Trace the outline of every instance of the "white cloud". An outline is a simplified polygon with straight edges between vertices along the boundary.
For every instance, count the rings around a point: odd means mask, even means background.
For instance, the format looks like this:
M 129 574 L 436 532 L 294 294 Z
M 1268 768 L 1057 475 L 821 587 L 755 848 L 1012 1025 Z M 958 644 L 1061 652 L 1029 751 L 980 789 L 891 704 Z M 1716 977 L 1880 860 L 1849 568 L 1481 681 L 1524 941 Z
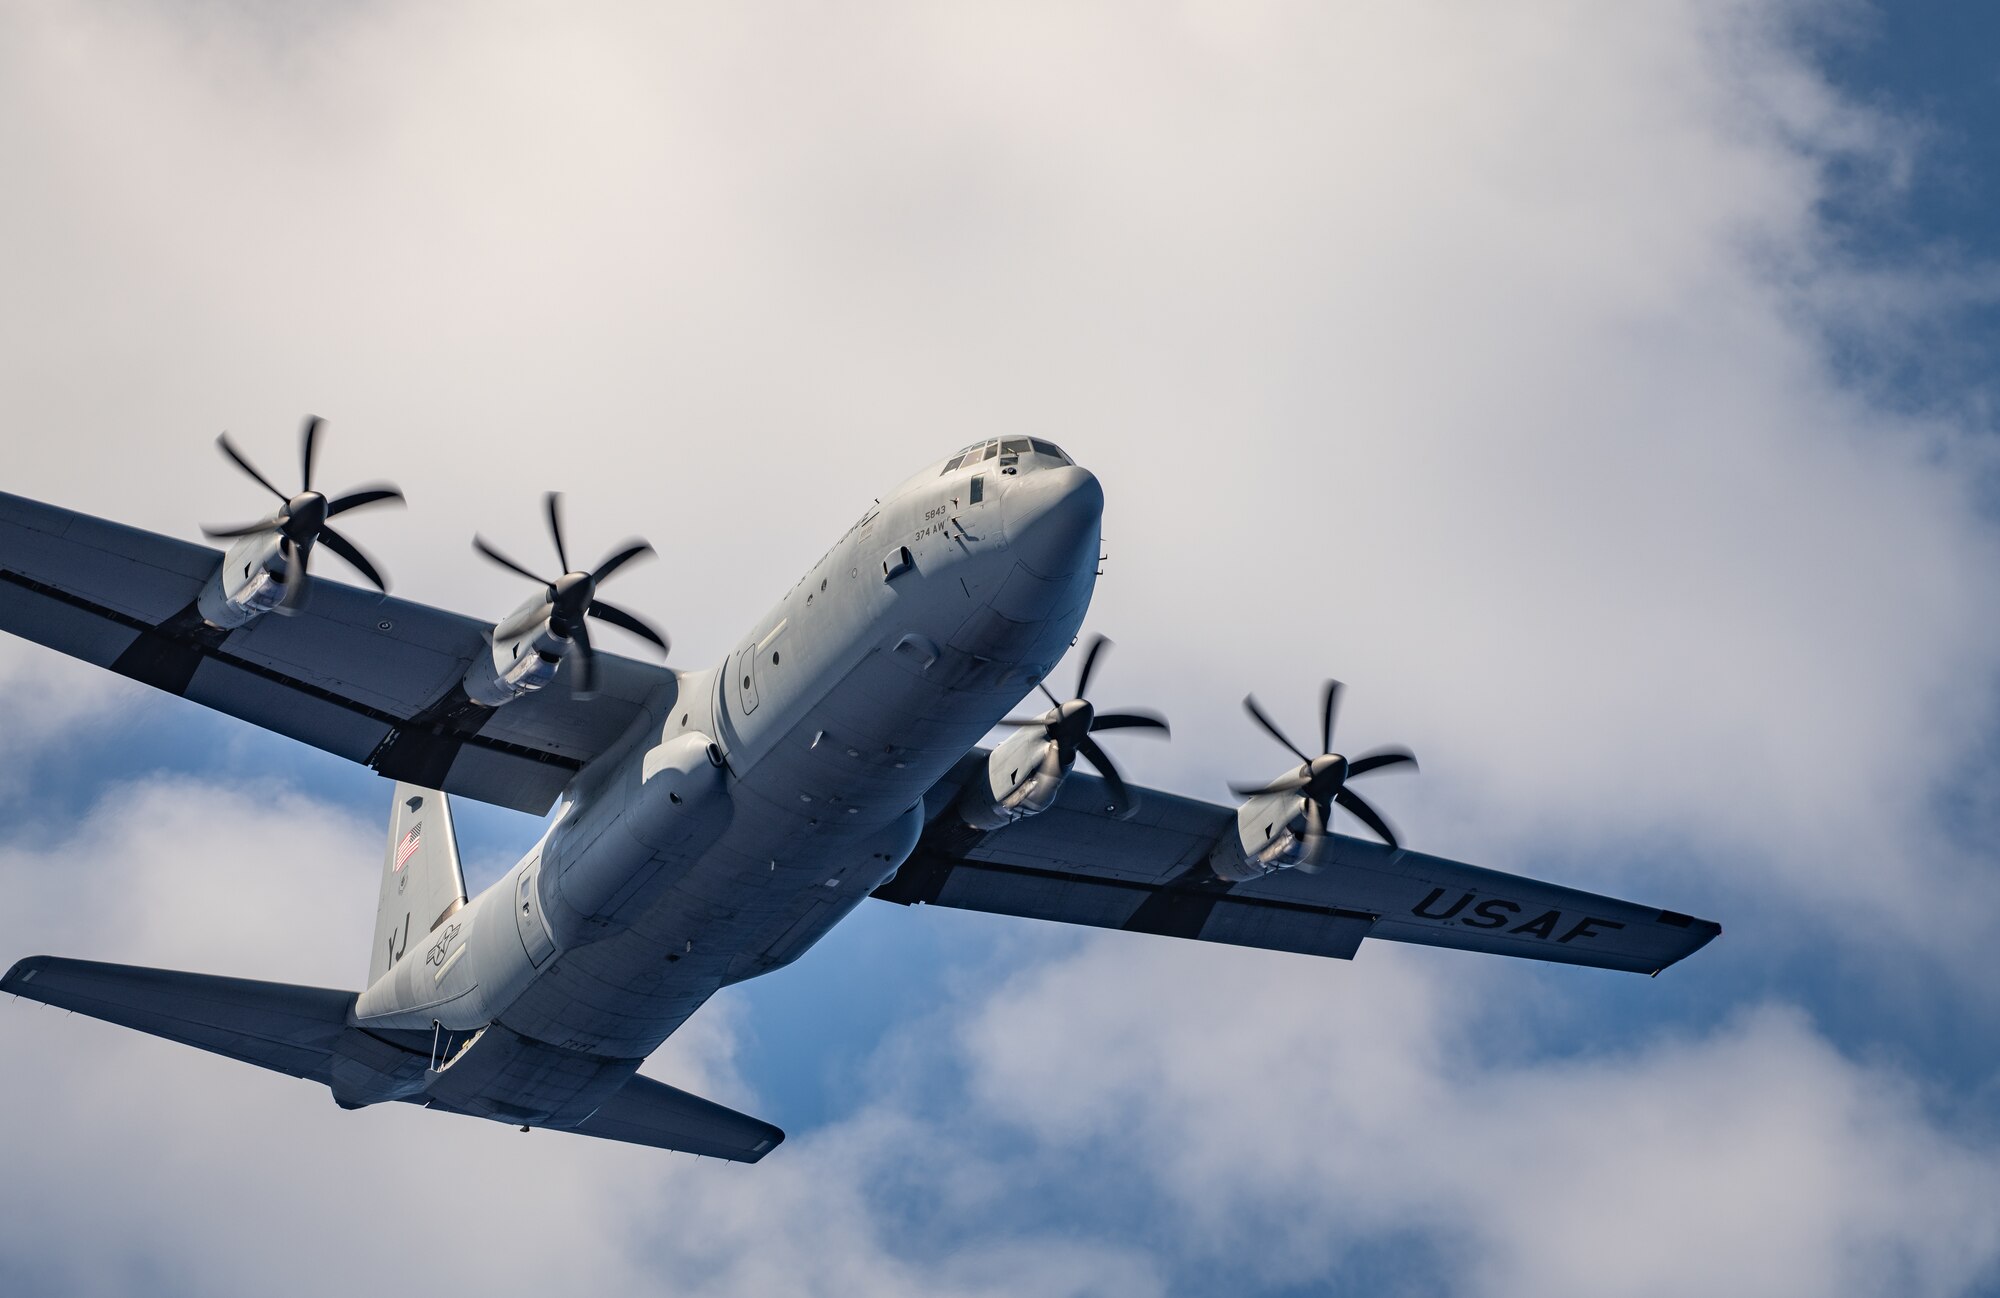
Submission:
M 1066 441 L 1108 481 L 1111 564 L 1094 621 L 1128 642 L 1120 687 L 1173 707 L 1183 747 L 1134 759 L 1152 776 L 1200 793 L 1275 760 L 1232 709 L 1242 686 L 1303 711 L 1318 675 L 1350 679 L 1350 742 L 1406 738 L 1428 759 L 1427 785 L 1383 792 L 1423 846 L 1522 870 L 1551 849 L 1586 862 L 1654 843 L 1645 886 L 1684 910 L 1769 895 L 1865 942 L 1920 933 L 1949 956 L 1978 947 L 1994 906 L 1934 904 L 1993 892 L 1933 811 L 1992 721 L 1994 533 L 1968 495 L 1991 455 L 1944 417 L 1886 413 L 1840 380 L 1822 342 L 1952 308 L 1932 260 L 1903 274 L 1843 263 L 1818 214 L 1836 168 L 1893 190 L 1920 160 L 1919 132 L 1840 96 L 1799 52 L 1815 7 L 1673 0 L 1614 8 L 1550 0 L 1491 12 L 1451 6 L 885 7 L 837 15 L 777 6 L 368 7 L 287 26 L 205 11 L 31 8 L 9 14 L 1 148 L 17 181 L 0 237 L 36 252 L 7 308 L 0 420 L 28 435 L 13 487 L 183 534 L 255 503 L 200 442 L 227 424 L 277 473 L 302 407 L 334 417 L 327 475 L 402 479 L 415 508 L 367 520 L 367 539 L 412 596 L 497 614 L 520 592 L 465 553 L 475 528 L 535 555 L 534 493 L 570 488 L 580 549 L 643 526 L 668 555 L 620 596 L 662 616 L 692 666 L 712 660 L 870 496 L 933 453 L 997 428 L 1031 427 Z M 1630 862 L 1572 877 L 1608 889 Z
M 1309 1284 L 1336 1277 L 1356 1247 L 1407 1234 L 1449 1258 L 1453 1291 L 1474 1294 L 1956 1294 L 2000 1273 L 2000 1226 L 1989 1209 L 2000 1189 L 2000 1146 L 1931 1111 L 1906 1074 L 1846 1058 L 1794 1008 L 1755 1006 L 1703 1035 L 1672 1035 L 1637 1049 L 1522 1058 L 1517 1007 L 1479 982 L 1466 959 L 1369 947 L 1352 968 L 1304 968 L 1283 958 L 1122 938 L 1100 940 L 1074 958 L 1030 971 L 996 992 L 964 1029 L 978 1108 L 1021 1127 L 1044 1149 L 1116 1161 L 1128 1180 L 1155 1185 L 1190 1257 L 1234 1261 L 1266 1284 Z
M 0 1268 L 38 1291 L 117 1292 L 154 1275 L 201 1294 L 263 1293 L 278 1272 L 300 1294 L 345 1292 L 373 1274 L 515 1294 L 587 1282 L 700 1294 L 1157 1294 L 1223 1267 L 1246 1287 L 1343 1285 L 1360 1250 L 1387 1247 L 1466 1294 L 1813 1294 L 1961 1294 L 2000 1263 L 2000 1147 L 1929 1107 L 1906 1074 L 1847 1058 L 1795 1010 L 1767 1004 L 1708 1031 L 1614 1051 L 1545 1057 L 1517 984 L 1481 989 L 1472 957 L 1372 947 L 1351 967 L 1119 935 L 953 995 L 877 1047 L 865 1087 L 753 1169 L 389 1107 L 342 1114 L 318 1088 L 25 1002 L 7 1006 L 0 1088 L 17 1119 L 0 1128 Z M 373 827 L 278 788 L 227 789 L 182 778 L 121 787 L 82 820 L 26 823 L 0 861 L 10 896 L 0 946 L 328 985 L 354 984 L 379 846 Z M 728 997 L 699 1015 L 648 1070 L 759 1112 L 735 1068 Z M 295 1253 L 337 1239 L 339 1252 L 302 1269 Z
M 354 529 L 412 597 L 497 615 L 520 593 L 467 554 L 474 529 L 533 559 L 537 492 L 567 488 L 578 549 L 644 529 L 667 558 L 621 579 L 621 599 L 671 628 L 683 666 L 712 662 L 873 495 L 936 453 L 1003 428 L 1053 435 L 1105 478 L 1111 561 L 1092 622 L 1122 639 L 1102 697 L 1168 708 L 1178 746 L 1120 748 L 1136 777 L 1205 795 L 1279 763 L 1234 707 L 1252 686 L 1298 732 L 1321 674 L 1347 678 L 1346 743 L 1411 742 L 1427 773 L 1379 794 L 1419 847 L 1706 913 L 1755 912 L 1763 941 L 1858 953 L 1928 1000 L 1938 959 L 1979 980 L 2000 897 L 1972 841 L 1992 808 L 1938 809 L 1991 761 L 1995 532 L 1973 497 L 1995 468 L 1955 395 L 1892 411 L 1843 377 L 1826 337 L 1910 347 L 1993 281 L 1931 255 L 1906 268 L 1846 264 L 1820 217 L 1837 173 L 1894 195 L 1922 159 L 1920 131 L 1838 94 L 1800 51 L 1820 6 L 1711 0 L 1344 5 L 704 7 L 439 3 L 263 18 L 225 7 L 17 6 L 0 15 L 0 241 L 14 251 L 0 328 L 7 489 L 186 536 L 259 503 L 201 442 L 226 425 L 281 479 L 305 408 L 332 418 L 328 479 L 398 478 L 414 507 Z M 749 1170 L 394 1112 L 343 1115 L 297 1084 L 26 1006 L 6 1008 L 0 1269 L 110 1293 L 177 1271 L 202 1293 L 345 1287 L 358 1273 L 507 1290 L 573 1283 L 579 1255 L 608 1287 L 671 1281 L 689 1292 L 1157 1292 L 1185 1269 L 1244 1262 L 1260 1281 L 1318 1283 L 1405 1238 L 1469 1292 L 1955 1292 L 1991 1273 L 1994 1155 L 1892 1068 L 1857 1063 L 1783 1001 L 1647 1049 L 1549 1060 L 1520 1008 L 1481 994 L 1470 958 L 1369 948 L 1354 968 L 1113 940 L 953 1004 L 965 1034 L 892 1043 L 883 1075 L 967 1077 L 950 1115 L 894 1088 Z M 5 945 L 337 985 L 357 978 L 375 834 L 283 788 L 123 787 L 83 823 L 0 853 Z M 17 648 L 0 656 L 7 737 L 31 752 L 132 706 L 132 689 Z M 727 1004 L 707 1008 L 658 1066 L 721 1099 L 735 1095 Z M 326 1270 L 300 1275 L 286 1246 L 300 1232 L 353 1244 Z M 1022 1208 L 1059 1197 L 1066 1180 L 1106 1194 L 1057 1227 Z M 401 1226 L 441 1212 L 461 1247 L 445 1254 Z M 1128 1200 L 1174 1214 L 1149 1234 L 1130 1226 Z
M 1082 1239 L 967 1236 L 942 1257 L 896 1239 L 879 1206 L 897 1183 L 950 1177 L 952 1168 L 909 1161 L 950 1144 L 950 1134 L 870 1108 L 753 1169 L 543 1132 L 521 1138 L 504 1126 L 391 1105 L 345 1114 L 322 1088 L 8 997 L 0 1083 L 11 1118 L 0 1129 L 0 1274 L 16 1292 L 264 1294 L 277 1274 L 295 1294 L 335 1294 L 392 1274 L 402 1286 L 467 1286 L 497 1294 L 549 1292 L 576 1284 L 710 1294 L 852 1294 L 1155 1293 L 1161 1285 L 1139 1253 Z M 0 933 L 7 962 L 35 951 L 341 988 L 359 983 L 381 844 L 373 827 L 276 786 L 234 789 L 177 777 L 117 787 L 82 819 L 17 821 L 0 867 L 9 898 Z M 733 1069 L 732 1004 L 708 1006 L 647 1065 L 646 1072 L 755 1112 L 761 1106 Z

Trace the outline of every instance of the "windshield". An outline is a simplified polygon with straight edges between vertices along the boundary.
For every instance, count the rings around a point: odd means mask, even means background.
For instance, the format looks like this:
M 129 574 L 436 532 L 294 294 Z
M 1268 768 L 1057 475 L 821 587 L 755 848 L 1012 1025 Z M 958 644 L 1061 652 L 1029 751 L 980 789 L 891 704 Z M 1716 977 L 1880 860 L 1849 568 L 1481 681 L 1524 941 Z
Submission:
M 1010 469 L 1020 463 L 1023 456 L 1039 457 L 1058 465 L 1069 465 L 1074 462 L 1059 448 L 1052 443 L 1039 438 L 1017 437 L 991 440 L 971 446 L 946 462 L 941 472 L 946 474 L 997 458 Z M 1042 467 L 1039 461 L 1031 461 L 1026 467 Z

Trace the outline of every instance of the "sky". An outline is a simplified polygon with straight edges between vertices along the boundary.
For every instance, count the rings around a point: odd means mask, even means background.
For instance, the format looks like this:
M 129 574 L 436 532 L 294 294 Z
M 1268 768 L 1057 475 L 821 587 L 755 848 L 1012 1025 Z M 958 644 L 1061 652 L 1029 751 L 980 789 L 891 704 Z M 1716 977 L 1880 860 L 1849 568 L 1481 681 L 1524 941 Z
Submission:
M 969 441 L 1016 432 L 1054 439 L 1104 481 L 1107 564 L 1085 631 L 1116 638 L 1093 697 L 1168 713 L 1173 742 L 1118 747 L 1130 779 L 1213 800 L 1286 762 L 1240 712 L 1246 691 L 1303 732 L 1321 678 L 1347 681 L 1343 739 L 1414 747 L 1424 770 L 1369 789 L 1414 848 L 1719 919 L 1723 937 L 1657 979 L 1368 942 L 1352 964 L 869 902 L 795 966 L 716 996 L 646 1071 L 784 1126 L 789 1141 L 753 1168 L 387 1107 L 339 1112 L 322 1089 L 21 1001 L 0 1008 L 0 1292 L 338 1295 L 385 1285 L 517 1295 L 589 1287 L 710 1294 L 2000 1295 L 2000 943 L 1999 459 L 1992 380 L 2000 348 L 1996 25 L 1972 6 L 1755 0 L 973 5 L 358 3 L 279 7 L 26 0 L 0 10 L 0 409 L 6 490 L 190 539 L 263 503 L 208 445 L 222 429 L 279 475 L 307 411 L 327 418 L 327 481 L 397 480 L 411 504 L 353 527 L 405 596 L 496 618 L 522 595 L 467 544 L 477 530 L 524 559 L 540 553 L 539 493 L 566 490 L 575 549 L 644 533 L 663 557 L 620 573 L 618 599 L 671 631 L 675 666 L 710 666 L 882 490 Z M 363 976 L 388 786 L 368 772 L 16 640 L 0 641 L 0 959 L 48 953 L 352 989 Z M 495 880 L 539 834 L 533 817 L 457 804 L 473 886 Z

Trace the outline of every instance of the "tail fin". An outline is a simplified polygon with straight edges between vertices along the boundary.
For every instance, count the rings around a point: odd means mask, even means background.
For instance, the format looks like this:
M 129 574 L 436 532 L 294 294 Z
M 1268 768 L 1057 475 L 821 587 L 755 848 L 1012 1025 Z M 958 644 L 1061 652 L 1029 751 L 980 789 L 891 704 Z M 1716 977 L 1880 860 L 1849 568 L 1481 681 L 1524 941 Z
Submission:
M 371 986 L 405 954 L 413 933 L 422 938 L 462 905 L 467 898 L 447 797 L 442 792 L 398 782 L 395 789 L 369 976 Z

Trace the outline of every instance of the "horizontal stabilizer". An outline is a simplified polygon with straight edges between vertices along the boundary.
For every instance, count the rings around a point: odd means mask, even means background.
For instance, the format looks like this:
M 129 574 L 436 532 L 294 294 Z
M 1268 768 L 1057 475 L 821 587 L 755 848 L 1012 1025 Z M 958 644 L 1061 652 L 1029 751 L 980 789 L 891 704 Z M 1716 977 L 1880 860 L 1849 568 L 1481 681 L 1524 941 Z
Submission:
M 784 1132 L 777 1127 L 647 1077 L 635 1075 L 588 1119 L 570 1130 L 590 1136 L 741 1162 L 756 1162 L 784 1139 Z
M 329 1057 L 346 1027 L 354 992 L 35 955 L 19 962 L 0 981 L 0 990 L 301 1078 L 329 1083 Z

